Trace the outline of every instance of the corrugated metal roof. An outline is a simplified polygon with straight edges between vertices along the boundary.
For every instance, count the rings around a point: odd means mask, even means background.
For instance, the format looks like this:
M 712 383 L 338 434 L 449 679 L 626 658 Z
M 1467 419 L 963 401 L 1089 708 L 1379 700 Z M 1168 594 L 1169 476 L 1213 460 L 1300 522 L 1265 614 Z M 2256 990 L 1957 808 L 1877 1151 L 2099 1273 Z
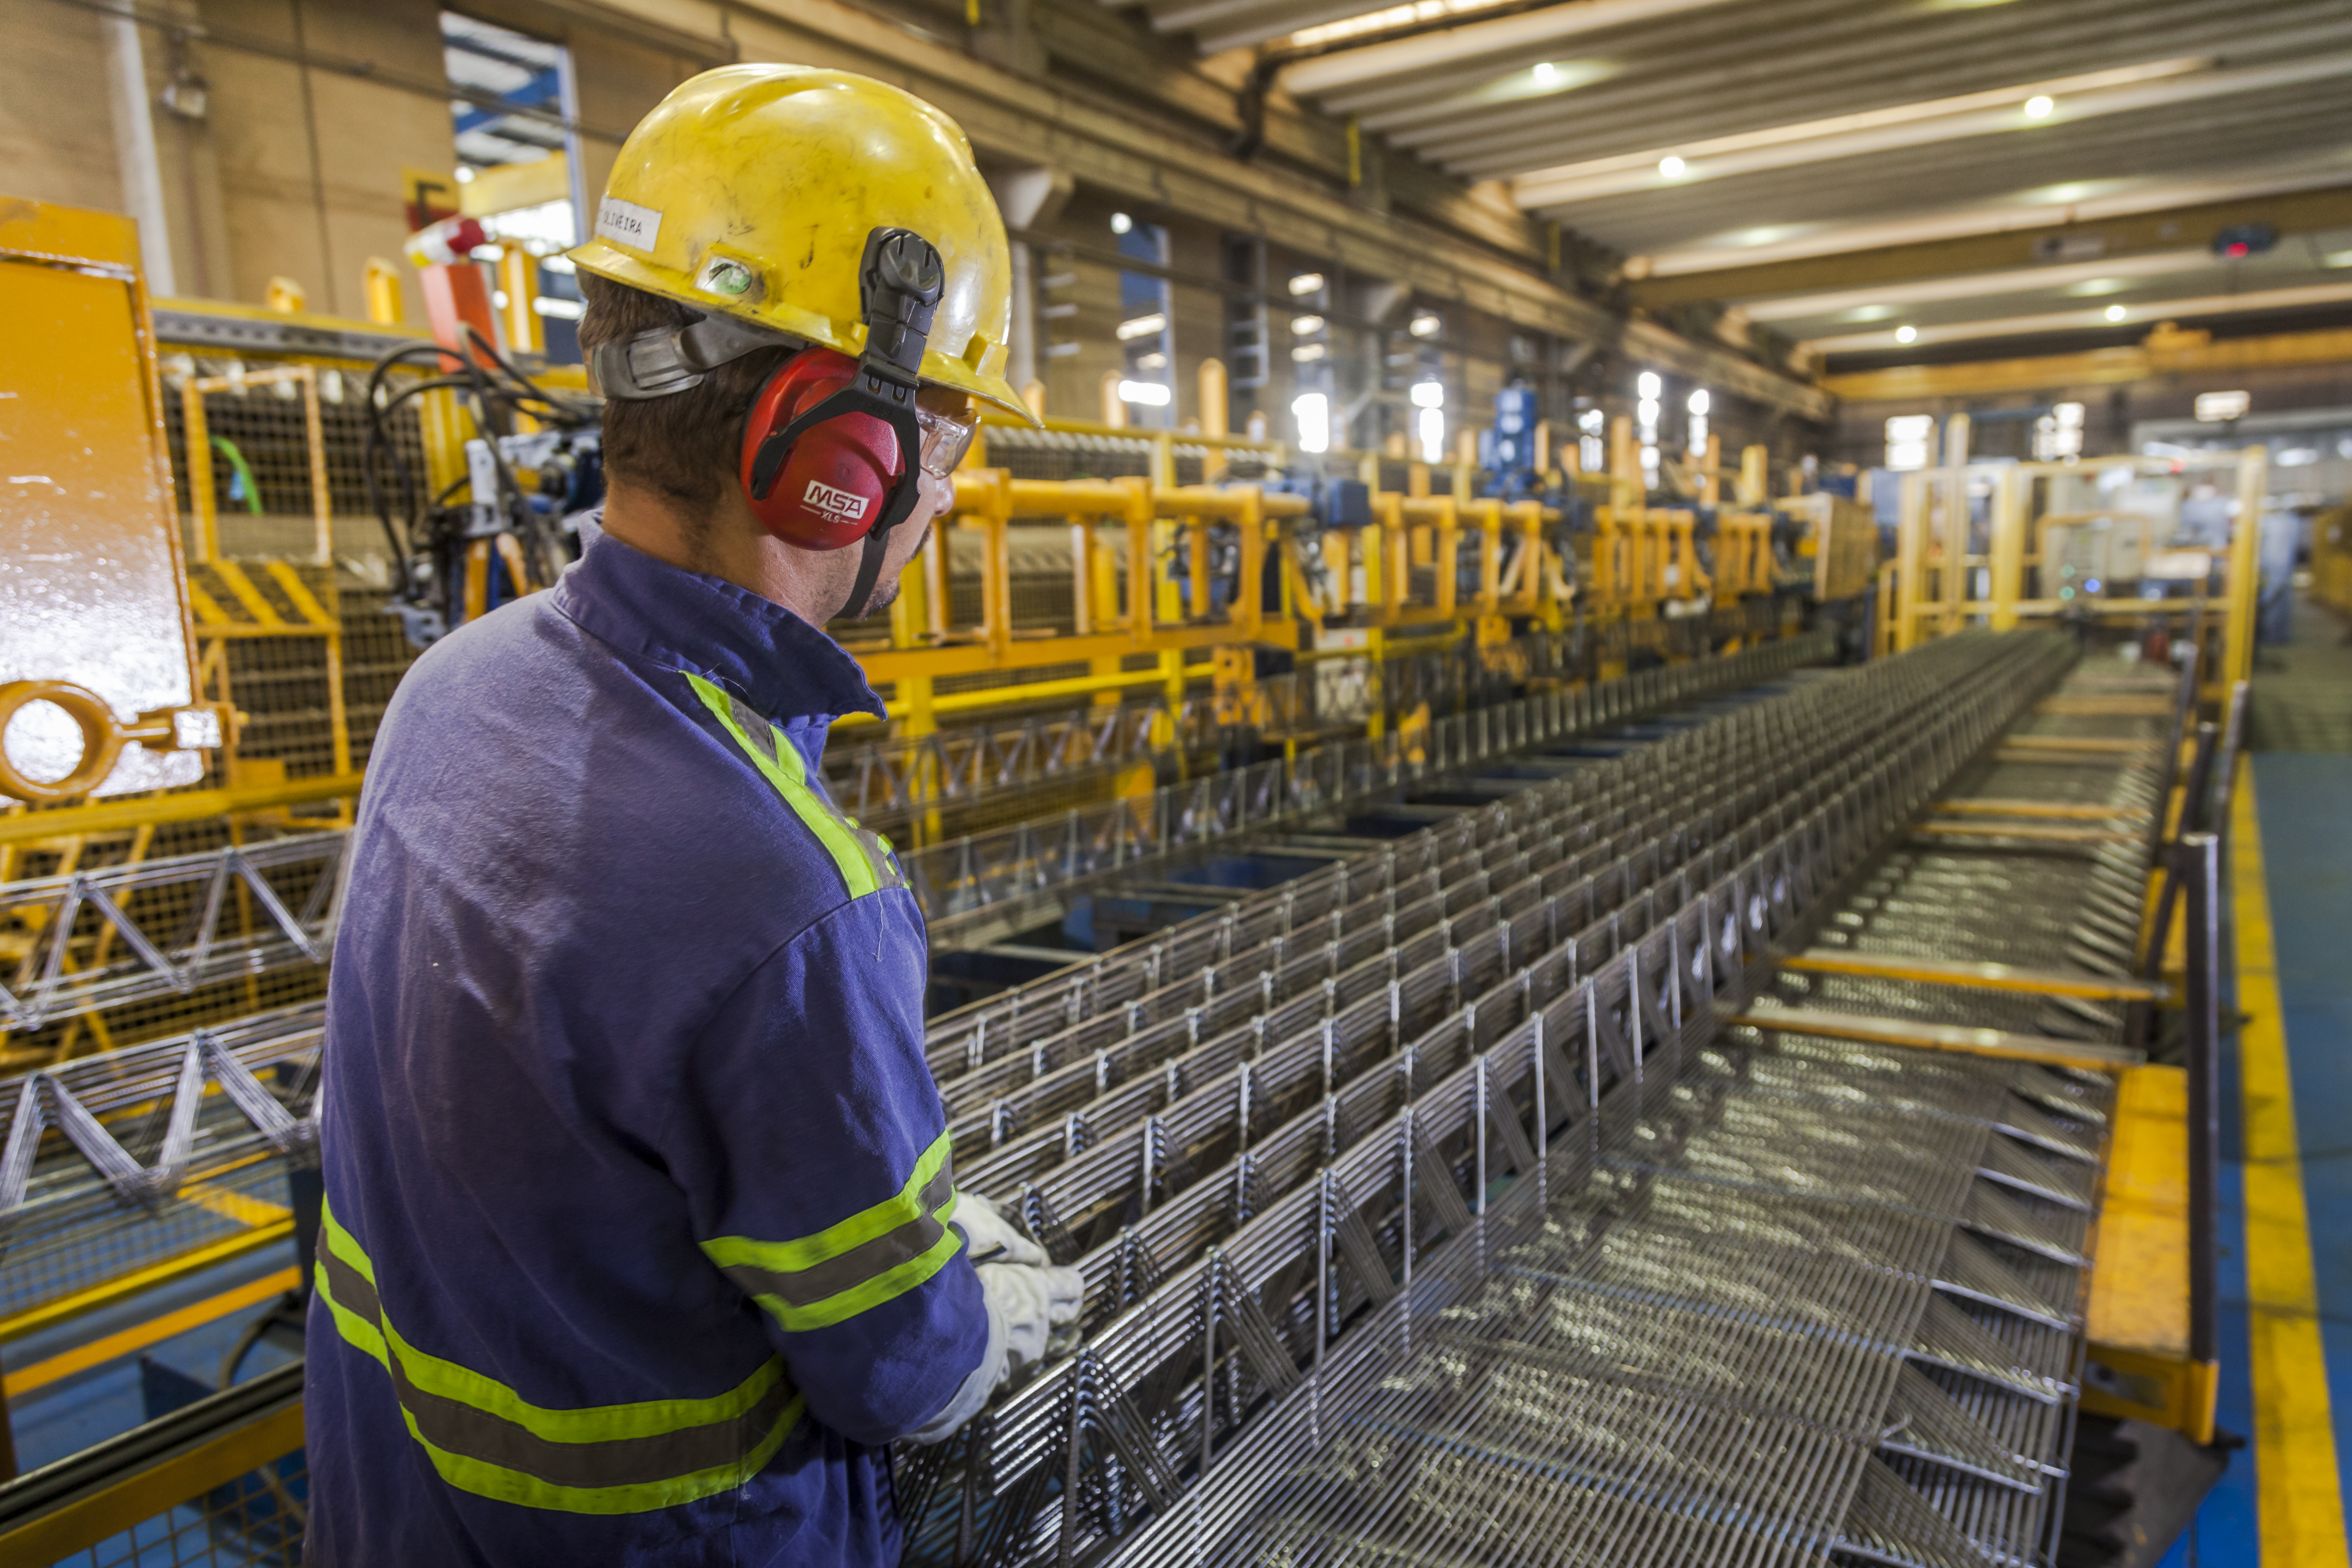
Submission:
M 1633 189 L 1549 200 L 1555 181 L 1529 181 L 1521 204 L 1630 257 L 1872 224 L 1988 205 L 2048 204 L 2197 181 L 2265 188 L 2340 164 L 2352 180 L 2352 116 L 2344 110 L 2352 66 L 2352 7 L 2338 0 L 2217 5 L 2211 0 L 1586 0 L 1460 23 L 1401 41 L 1343 48 L 1287 67 L 1281 79 L 1291 91 L 1465 179 L 1516 178 L 1616 156 L 1664 157 L 1681 146 L 1724 137 L 1759 139 L 1848 116 L 1912 116 L 1910 129 L 1778 153 L 1780 165 L 1712 176 L 1696 155 L 1684 180 L 1643 176 Z M 1278 38 L 1295 28 L 1392 10 L 1371 0 L 1145 0 L 1156 27 L 1192 31 L 1205 48 Z M 1961 117 L 1920 120 L 1915 107 L 2167 61 L 2179 85 L 2137 95 L 2084 93 L 2043 124 L 1986 131 Z M 2284 62 L 2309 79 L 2284 83 L 2232 75 Z

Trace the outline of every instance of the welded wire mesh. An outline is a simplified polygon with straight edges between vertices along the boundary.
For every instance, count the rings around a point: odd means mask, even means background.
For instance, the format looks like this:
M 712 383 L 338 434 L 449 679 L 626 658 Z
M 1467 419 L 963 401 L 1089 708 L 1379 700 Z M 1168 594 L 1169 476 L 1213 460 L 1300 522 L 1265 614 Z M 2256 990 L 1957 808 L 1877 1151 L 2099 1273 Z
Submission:
M 306 1452 L 298 1448 L 207 1492 L 137 1522 L 131 1529 L 57 1562 L 57 1568 L 295 1568 L 303 1559 L 303 1536 L 307 1522 L 308 1477 Z
M 1884 1298 L 1897 1273 L 1931 1338 L 1915 1357 L 1905 1321 L 1881 1324 L 1880 1406 L 1906 1358 L 2057 1398 L 2054 1373 L 1960 1310 L 1942 1311 L 1924 1281 L 1961 1223 L 2048 1261 L 2080 1238 L 2044 1212 L 1981 1195 L 1975 1164 L 2000 1121 L 1998 1069 L 1848 1047 L 1854 1086 L 1766 1084 L 1760 1090 L 1696 1049 L 1760 974 L 1762 947 L 1922 802 L 2017 700 L 2055 674 L 2063 656 L 2029 638 L 2010 645 L 2015 664 L 1931 722 L 1883 675 L 1881 745 L 1818 745 L 1823 704 L 1759 703 L 1754 736 L 1805 759 L 1804 778 L 1752 784 L 1734 810 L 1696 809 L 1633 883 L 1678 867 L 1668 899 L 1646 893 L 1543 961 L 1558 904 L 1524 904 L 1480 930 L 1468 922 L 1423 956 L 1410 932 L 1381 931 L 1391 957 L 1360 1044 L 1336 938 L 1291 1044 L 1281 956 L 1233 952 L 1253 921 L 1278 909 L 1280 935 L 1305 934 L 1365 887 L 1347 866 L 955 1018 L 932 1031 L 933 1063 L 957 1117 L 960 1179 L 1016 1202 L 1048 1244 L 1077 1253 L 1090 1287 L 1088 1352 L 1016 1395 L 964 1450 L 909 1474 L 910 1497 L 962 1497 L 918 1543 L 917 1561 L 991 1561 L 1117 1552 L 1136 1561 L 1465 1558 L 1461 1540 L 1443 1532 L 1342 1545 L 1328 1530 L 1280 1541 L 1252 1538 L 1297 1444 L 1327 1453 L 1349 1400 L 1397 1396 L 1416 1322 L 1440 1324 L 1486 1287 L 1493 1252 L 1471 1242 L 1503 1173 L 1549 1237 L 1561 1193 L 1668 1194 L 1686 1231 L 1730 1194 L 1830 1206 L 1836 1217 L 1773 1254 L 1811 1268 L 1862 1202 L 1886 1208 L 1889 1241 L 1839 1286 L 1765 1291 L 1819 1314 Z M 1805 1492 L 1810 1537 L 1753 1496 L 1762 1473 L 1732 1436 L 1781 1429 L 1744 1413 L 1728 1421 L 1716 1478 L 1775 1542 L 1804 1538 L 1826 1553 L 1849 1502 L 1875 1487 L 1874 1426 L 1856 1418 L 1813 1468 L 1845 1480 Z M 1658 1542 L 1658 1561 L 1684 1561 L 1689 1519 L 1725 1511 L 1640 1493 L 1636 1472 L 1605 1466 L 1580 1495 L 1631 1501 L 1613 1547 Z M 1346 1499 L 1332 1519 L 1419 1518 L 1402 1447 L 1372 1461 L 1328 1460 L 1379 1494 Z M 1591 773 L 1533 790 L 1451 829 L 1456 848 L 1586 804 Z M 1860 1136 L 1878 1163 L 1863 1196 L 1847 1189 L 1864 1087 L 1902 1089 L 1886 1108 L 1912 1135 Z M 1442 831 L 1374 858 L 1384 889 L 1444 877 Z M 1606 767 L 1697 767 L 1704 729 Z M 1620 1456 L 1670 1405 L 1638 1388 L 1631 1426 L 1594 1438 Z M 1956 1528 L 1889 1470 L 1918 1543 Z M 1989 1255 L 1969 1258 L 1978 1295 L 2029 1290 Z M 1654 1241 L 1612 1265 L 1662 1279 L 1677 1255 Z M 1558 1368 L 1512 1366 L 1506 1393 L 1522 1407 Z M 1186 1076 L 1238 1037 L 1240 1067 L 1201 1083 Z M 1594 824 L 1654 845 L 1653 824 L 1617 808 Z M 1221 988 L 1242 996 L 1238 1033 L 1217 1016 Z M 1590 1531 L 1538 1533 L 1550 1561 Z M 1458 1459 L 1460 1444 L 1442 1434 L 1422 1447 Z M 1512 1455 L 1502 1474 L 1522 1479 L 1537 1460 Z M 1155 1003 L 1177 993 L 1182 1032 Z M 1524 1305 L 1526 1281 L 1496 1288 Z M 1005 1082 L 999 1063 L 1034 1068 Z

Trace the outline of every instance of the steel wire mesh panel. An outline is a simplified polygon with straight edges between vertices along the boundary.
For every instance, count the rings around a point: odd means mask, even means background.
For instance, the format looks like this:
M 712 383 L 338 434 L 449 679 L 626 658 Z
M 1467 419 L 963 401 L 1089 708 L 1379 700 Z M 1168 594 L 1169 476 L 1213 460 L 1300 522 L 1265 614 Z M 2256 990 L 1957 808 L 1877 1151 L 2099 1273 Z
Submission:
M 1017 1395 L 956 1456 L 914 1456 L 905 1481 L 913 1513 L 961 1492 L 955 1530 L 918 1535 L 915 1561 L 984 1562 L 1121 1552 L 1141 1562 L 1399 1555 L 1459 1562 L 1453 1542 L 1379 1541 L 1363 1552 L 1238 1545 L 1220 1533 L 1256 1520 L 1278 1464 L 1252 1448 L 1312 1434 L 1357 1391 L 1395 1389 L 1400 1345 L 1384 1341 L 1402 1301 L 1453 1307 L 1439 1254 L 1469 1247 L 1479 1210 L 1508 1172 L 1512 1199 L 1538 1205 L 1591 1181 L 1615 1204 L 1662 1192 L 1686 1233 L 1721 1196 L 1798 1171 L 1789 1200 L 1852 1206 L 1832 1181 L 1846 1154 L 1845 1096 L 1709 1081 L 1693 1053 L 1760 973 L 1761 950 L 1927 796 L 1985 733 L 2064 662 L 2048 640 L 2011 639 L 2007 658 L 1978 648 L 1880 676 L 1882 744 L 1802 749 L 1790 698 L 1724 725 L 1790 749 L 1790 776 L 1728 779 L 1729 803 L 1684 802 L 1684 826 L 1665 830 L 1566 784 L 1514 797 L 1534 819 L 1587 805 L 1643 853 L 1613 848 L 1614 912 L 1542 958 L 1561 907 L 1506 877 L 1485 881 L 1490 924 L 1445 915 L 1431 948 L 1385 922 L 1388 986 L 1354 1009 L 1335 972 L 1294 1006 L 1280 954 L 1234 952 L 1254 921 L 1279 909 L 1272 935 L 1362 922 L 1347 866 L 934 1026 L 932 1058 L 965 1146 L 979 1138 L 998 1154 L 958 1163 L 963 1181 L 1009 1201 L 1088 1279 L 1088 1351 Z M 2026 1205 L 1988 1203 L 1969 1184 L 1990 1122 L 1948 1102 L 1962 1090 L 1939 1078 L 1891 1107 L 1920 1129 L 1909 1146 L 1895 1139 L 1867 1198 L 1932 1217 L 1893 1226 L 1915 1308 L 1941 1239 L 1964 1220 L 2056 1268 L 2080 1238 Z M 2013 1341 L 1928 1300 L 1929 1363 L 2052 1394 L 2045 1366 L 2016 1367 Z M 1508 803 L 1372 858 L 1376 884 L 1395 891 L 1423 874 L 1443 889 L 1444 849 L 1512 836 Z M 1818 1312 L 1890 1297 L 1885 1260 L 1871 1254 L 1819 1290 Z M 1986 682 L 1938 723 L 1898 717 L 1918 707 L 1903 680 L 1969 674 Z M 1853 1496 L 1878 1496 L 1866 1423 L 1853 1421 L 1845 1442 L 1865 1459 L 1817 1509 L 1816 1543 Z M 1692 769 L 1707 727 L 1608 767 Z M 2031 1288 L 1990 1254 L 1971 1257 L 1973 1289 L 2024 1298 Z M 1620 1274 L 1658 1276 L 1675 1253 L 1612 1252 Z M 1787 1223 L 1796 1239 L 1775 1255 L 1812 1268 L 1822 1248 Z M 1922 1500 L 1908 1540 L 1955 1528 Z M 1728 1309 L 1719 1300 L 1683 1313 L 1695 1325 L 1717 1324 Z M 1623 1304 L 1588 1289 L 1584 1326 Z M 1863 1077 L 1893 1081 L 1876 1055 L 1851 1052 Z M 988 1088 L 991 1072 L 1025 1058 L 1034 1073 Z M 1515 1399 L 1555 1371 L 1513 1369 Z M 1844 689 L 1804 717 L 1855 707 Z M 1656 1153 L 1690 1145 L 1694 1173 Z M 1537 867 L 1513 841 L 1501 867 Z M 1744 1414 L 1725 1431 L 1778 1430 Z M 1600 912 L 1580 883 L 1579 920 Z M 1752 1267 L 1733 1295 L 1760 1289 Z
M 58 1561 L 55 1568 L 295 1568 L 303 1560 L 302 1542 L 307 1522 L 308 1475 L 305 1451 L 298 1448 L 205 1493 L 137 1522 L 129 1530 Z
M 310 1162 L 324 1008 L 314 1002 L 0 1081 L 0 1318 L 26 1311 L 171 1257 L 260 1234 L 286 1235 L 292 1220 L 287 1161 Z

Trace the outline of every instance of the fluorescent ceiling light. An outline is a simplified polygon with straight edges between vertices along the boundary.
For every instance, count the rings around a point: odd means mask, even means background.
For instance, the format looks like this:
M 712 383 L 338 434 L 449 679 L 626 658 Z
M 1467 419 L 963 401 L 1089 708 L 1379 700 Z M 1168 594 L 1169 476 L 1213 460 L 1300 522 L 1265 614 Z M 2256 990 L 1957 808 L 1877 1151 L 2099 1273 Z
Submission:
M 2055 106 L 2054 100 L 2048 95 L 2037 95 L 2028 100 L 2024 107 L 2024 112 L 2028 118 L 2038 120 L 2047 118 L 2053 112 Z
M 2109 322 L 2122 322 L 2128 313 L 2126 306 L 2119 303 L 2107 306 L 2104 313 Z
M 2312 157 L 2246 165 L 2191 183 L 2118 182 L 2116 193 L 2059 205 L 2047 200 L 2044 193 L 2014 193 L 1985 203 L 1881 223 L 1790 225 L 1738 230 L 1696 245 L 1628 258 L 1628 278 L 1661 278 L 1840 254 L 1859 250 L 2092 222 L 2179 207 L 2342 185 L 2352 173 L 2342 153 L 2329 148 Z
M 1881 319 L 1895 307 L 2055 288 L 2085 292 L 2112 292 L 2126 286 L 2131 278 L 2211 268 L 2219 265 L 2209 250 L 2196 248 L 2077 263 L 2054 264 L 1990 274 L 1967 274 L 1866 289 L 1759 298 L 1743 305 L 1751 321 L 1772 322 L 1838 314 L 1853 321 Z M 1860 310 L 1876 309 L 1881 316 L 1862 315 Z
M 2256 68 L 2216 69 L 2208 57 L 2187 57 L 2100 71 L 2056 80 L 1777 126 L 1685 144 L 1675 153 L 1697 164 L 1704 180 L 2020 129 L 2019 96 L 2042 89 L 2068 94 L 2072 119 L 2352 74 L 2352 53 L 2298 59 Z M 1520 175 L 1512 181 L 1515 198 L 1523 208 L 1553 205 L 1642 189 L 1664 150 L 1655 149 L 1556 166 Z
M 1668 179 L 1679 179 L 1686 173 L 1687 167 L 1685 160 L 1679 156 L 1669 155 L 1659 160 L 1658 174 Z
M 1165 330 L 1168 321 L 1164 313 L 1156 312 L 1123 321 L 1116 327 L 1116 336 L 1121 342 L 1159 333 Z
M 1895 341 L 1899 343 L 1907 345 L 1915 342 L 1917 336 L 1916 328 L 1906 323 L 1896 329 L 1895 334 Z
M 1123 401 L 1147 406 L 1167 406 L 1172 400 L 1172 390 L 1164 384 L 1123 379 L 1118 385 L 1118 395 Z
M 1293 66 L 1283 73 L 1283 85 L 1295 95 L 1307 96 L 1399 74 L 1419 74 L 1453 63 L 1507 54 L 1555 53 L 1551 44 L 1634 23 L 1654 22 L 1679 14 L 1720 6 L 1728 0 L 1585 0 L 1582 4 L 1550 6 L 1505 18 L 1472 22 L 1442 32 L 1348 50 Z M 1171 16 L 1160 16 L 1162 26 L 1181 26 Z
M 2161 321 L 2352 301 L 2352 284 L 2334 284 L 2144 303 L 2133 308 L 2143 321 Z M 2111 323 L 2106 308 L 2092 307 L 2074 311 L 1927 326 L 1916 329 L 1915 342 L 1928 344 L 2103 327 Z M 1897 347 L 1901 341 L 1896 332 L 1878 331 L 1812 340 L 1811 346 L 1820 353 L 1855 353 Z

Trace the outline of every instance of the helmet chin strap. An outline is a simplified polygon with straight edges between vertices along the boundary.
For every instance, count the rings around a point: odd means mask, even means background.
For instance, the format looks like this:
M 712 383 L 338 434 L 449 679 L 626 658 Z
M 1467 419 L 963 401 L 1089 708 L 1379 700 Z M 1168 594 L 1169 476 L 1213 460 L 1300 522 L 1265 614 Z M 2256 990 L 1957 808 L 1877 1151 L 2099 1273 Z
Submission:
M 889 531 L 896 524 L 886 522 L 877 524 L 863 540 L 858 573 L 845 611 L 853 619 L 862 618 L 872 611 L 871 600 L 874 596 L 887 548 Z

